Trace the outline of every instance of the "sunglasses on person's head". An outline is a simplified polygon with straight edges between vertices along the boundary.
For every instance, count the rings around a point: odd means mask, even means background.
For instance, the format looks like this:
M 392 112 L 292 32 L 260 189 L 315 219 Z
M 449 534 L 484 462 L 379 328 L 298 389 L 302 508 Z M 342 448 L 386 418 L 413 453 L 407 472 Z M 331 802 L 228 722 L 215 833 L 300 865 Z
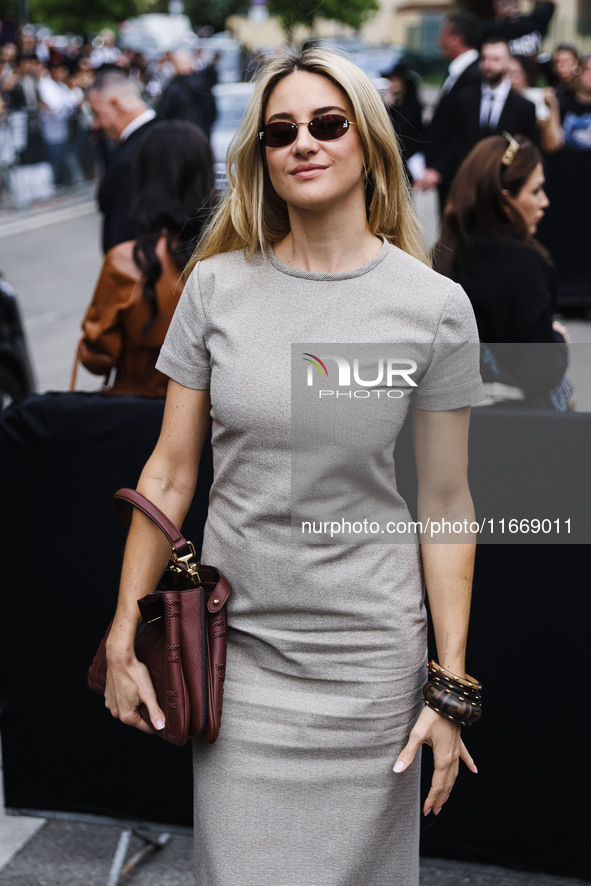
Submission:
M 315 117 L 310 122 L 293 123 L 286 121 L 277 121 L 266 124 L 258 136 L 266 147 L 283 147 L 293 143 L 297 139 L 298 126 L 306 125 L 313 138 L 319 141 L 328 141 L 337 139 L 343 136 L 354 122 L 347 120 L 344 116 L 336 114 L 328 114 Z

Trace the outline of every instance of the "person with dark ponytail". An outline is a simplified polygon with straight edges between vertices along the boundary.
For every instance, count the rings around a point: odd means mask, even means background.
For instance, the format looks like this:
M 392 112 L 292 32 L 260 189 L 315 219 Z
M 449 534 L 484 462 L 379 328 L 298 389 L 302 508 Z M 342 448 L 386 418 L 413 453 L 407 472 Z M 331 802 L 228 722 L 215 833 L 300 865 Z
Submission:
M 535 237 L 537 227 L 549 205 L 544 189 L 545 180 L 541 154 L 536 146 L 524 136 L 504 133 L 481 140 L 465 159 L 453 182 L 443 218 L 440 238 L 434 249 L 434 268 L 461 285 L 472 302 L 481 342 L 486 343 L 481 352 L 481 370 L 486 389 L 494 399 L 502 392 L 502 398 L 514 399 L 527 406 L 565 411 L 571 407 L 573 389 L 565 374 L 568 362 L 568 331 L 553 315 L 556 309 L 556 280 L 551 257 Z M 536 348 L 533 344 L 553 344 L 552 348 Z
M 154 124 L 145 138 L 137 158 L 135 173 L 135 192 L 131 214 L 139 232 L 136 240 L 118 244 L 107 252 L 92 300 L 82 324 L 83 334 L 78 353 L 79 361 L 92 373 L 105 376 L 104 392 L 145 396 L 165 396 L 167 380 L 154 366 L 184 284 L 182 272 L 192 253 L 215 203 L 213 159 L 209 142 L 197 126 L 187 121 L 173 120 Z

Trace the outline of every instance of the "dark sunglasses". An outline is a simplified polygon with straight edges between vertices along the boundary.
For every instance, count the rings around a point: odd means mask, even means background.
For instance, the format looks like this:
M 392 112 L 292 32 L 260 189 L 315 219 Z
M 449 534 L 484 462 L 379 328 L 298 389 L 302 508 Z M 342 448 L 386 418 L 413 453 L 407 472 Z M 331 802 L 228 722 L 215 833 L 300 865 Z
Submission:
M 344 116 L 336 114 L 328 114 L 315 117 L 310 122 L 294 123 L 287 121 L 278 121 L 267 124 L 258 136 L 265 146 L 273 148 L 286 146 L 293 143 L 296 139 L 299 126 L 306 125 L 313 138 L 320 141 L 328 141 L 337 139 L 343 136 L 354 122 L 347 120 Z

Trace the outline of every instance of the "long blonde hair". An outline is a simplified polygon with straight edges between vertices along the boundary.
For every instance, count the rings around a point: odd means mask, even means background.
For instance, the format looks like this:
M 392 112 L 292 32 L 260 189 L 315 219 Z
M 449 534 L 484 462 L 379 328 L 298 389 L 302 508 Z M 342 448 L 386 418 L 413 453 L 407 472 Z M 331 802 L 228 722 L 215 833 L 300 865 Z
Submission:
M 247 257 L 282 239 L 290 230 L 287 206 L 272 187 L 266 168 L 264 153 L 258 134 L 262 128 L 268 99 L 279 80 L 297 70 L 324 75 L 346 94 L 352 107 L 363 151 L 366 169 L 366 202 L 368 223 L 372 234 L 382 235 L 391 243 L 425 263 L 430 264 L 414 209 L 395 134 L 381 97 L 367 76 L 344 56 L 324 50 L 312 48 L 300 53 L 290 51 L 266 64 L 260 71 L 248 106 L 228 150 L 227 159 L 228 190 L 206 230 L 186 270 L 188 274 L 197 261 L 228 251 L 242 249 Z

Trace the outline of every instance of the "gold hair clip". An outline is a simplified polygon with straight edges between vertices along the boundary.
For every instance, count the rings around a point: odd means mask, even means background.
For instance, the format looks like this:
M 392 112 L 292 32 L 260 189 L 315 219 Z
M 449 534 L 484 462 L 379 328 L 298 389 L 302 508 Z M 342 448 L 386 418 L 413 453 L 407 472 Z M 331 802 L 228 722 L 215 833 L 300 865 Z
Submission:
M 519 143 L 507 132 L 503 132 L 502 135 L 506 138 L 509 143 L 501 159 L 501 165 L 508 167 L 512 163 L 520 149 Z

